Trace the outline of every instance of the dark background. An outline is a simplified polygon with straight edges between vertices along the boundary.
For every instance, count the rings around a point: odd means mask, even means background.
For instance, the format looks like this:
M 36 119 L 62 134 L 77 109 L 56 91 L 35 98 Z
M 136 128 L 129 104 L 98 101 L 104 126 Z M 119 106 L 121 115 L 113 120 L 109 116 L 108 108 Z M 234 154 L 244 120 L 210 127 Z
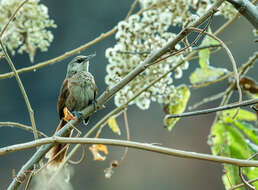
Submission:
M 110 153 L 106 162 L 97 162 L 92 160 L 92 155 L 88 153 L 85 161 L 81 165 L 74 166 L 74 175 L 71 181 L 75 190 L 88 189 L 166 189 L 208 189 L 212 190 L 224 188 L 221 180 L 222 166 L 218 164 L 201 161 L 171 157 L 149 152 L 130 149 L 125 161 L 116 171 L 110 180 L 105 179 L 103 170 L 108 167 L 111 160 L 120 158 L 123 153 L 123 148 L 109 147 Z M 47 0 L 41 2 L 48 6 L 50 16 L 59 27 L 52 30 L 55 38 L 47 52 L 36 52 L 35 63 L 51 59 L 94 39 L 102 33 L 108 31 L 126 16 L 132 1 L 118 1 L 114 0 L 104 1 L 85 1 L 81 0 L 73 1 L 53 1 Z M 153 143 L 161 143 L 165 146 L 190 151 L 210 153 L 207 138 L 215 114 L 182 119 L 171 133 L 163 128 L 162 120 L 164 115 L 160 105 L 152 103 L 149 110 L 143 111 L 134 106 L 130 106 L 128 110 L 128 116 L 131 135 L 131 140 L 135 141 Z M 71 61 L 71 58 L 40 69 L 34 72 L 27 72 L 20 75 L 34 111 L 37 128 L 51 137 L 59 121 L 56 109 L 56 104 L 60 87 L 65 76 L 67 62 Z M 12 121 L 30 125 L 29 115 L 22 95 L 14 77 L 0 80 L 0 121 Z M 239 66 L 244 63 L 257 48 L 253 42 L 252 27 L 245 19 L 241 18 L 219 36 L 224 42 L 233 42 L 229 46 Z M 105 56 L 105 49 L 115 44 L 114 35 L 113 35 L 80 53 L 86 55 L 96 52 L 97 56 L 91 61 L 90 70 L 94 75 L 100 94 L 107 88 L 104 79 L 106 73 L 105 68 L 108 62 Z M 0 189 L 6 189 L 11 180 L 12 169 L 18 171 L 21 167 L 34 153 L 36 149 L 32 149 L 0 156 Z M 0 127 L 0 147 L 33 140 L 33 134 L 16 128 Z M 227 86 L 226 82 L 203 89 L 192 91 L 190 105 L 216 93 L 224 91 Z M 219 67 L 225 67 L 232 71 L 231 63 L 223 50 L 212 57 L 211 65 Z M 106 105 L 105 109 L 99 111 L 92 116 L 88 127 L 78 128 L 84 133 L 114 107 L 112 99 Z M 17 69 L 30 66 L 30 62 L 27 54 L 17 55 L 11 57 Z M 182 79 L 174 80 L 176 84 L 189 83 L 189 74 L 197 65 L 196 61 L 191 63 L 189 69 L 185 71 Z M 215 17 L 211 26 L 214 31 L 225 21 L 223 17 Z M 10 68 L 5 60 L 0 61 L 0 74 L 10 72 Z M 121 138 L 114 134 L 106 127 L 100 137 L 106 138 Z M 125 139 L 124 125 L 121 117 L 118 122 L 122 132 L 121 139 Z M 218 105 L 220 101 L 215 101 L 200 108 L 209 108 Z M 257 73 L 254 68 L 248 73 L 257 79 Z M 236 92 L 234 98 L 230 101 L 237 101 Z

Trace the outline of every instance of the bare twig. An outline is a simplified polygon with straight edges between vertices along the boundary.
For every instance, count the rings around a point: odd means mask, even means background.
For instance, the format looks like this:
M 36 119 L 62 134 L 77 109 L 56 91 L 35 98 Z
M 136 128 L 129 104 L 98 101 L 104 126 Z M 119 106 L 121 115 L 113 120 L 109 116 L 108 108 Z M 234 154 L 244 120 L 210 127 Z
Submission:
M 30 126 L 25 125 L 15 122 L 0 122 L 0 128 L 3 127 L 7 126 L 14 127 L 15 127 L 26 130 L 27 131 L 33 132 L 33 128 Z M 42 132 L 38 130 L 37 131 L 38 135 L 41 135 L 43 137 L 48 137 L 47 135 Z
M 188 28 L 188 29 L 199 32 L 203 32 L 213 38 L 219 42 L 226 51 L 231 61 L 233 68 L 234 73 L 234 77 L 236 81 L 236 86 L 238 90 L 239 96 L 239 102 L 243 101 L 242 100 L 242 94 L 239 82 L 239 75 L 238 73 L 236 64 L 234 58 L 231 53 L 230 51 L 224 42 L 214 35 L 204 31 L 197 28 L 191 27 Z
M 54 63 L 59 62 L 75 54 L 79 53 L 84 50 L 91 46 L 108 37 L 114 34 L 117 30 L 117 25 L 107 32 L 103 33 L 93 40 L 84 44 L 79 47 L 65 53 L 52 59 L 33 65 L 29 67 L 27 67 L 17 70 L 18 74 L 31 71 L 36 70 L 38 69 Z M 0 79 L 10 78 L 10 77 L 14 76 L 14 72 L 11 72 L 3 74 L 0 75 Z M 136 7 L 134 6 L 132 6 L 130 10 L 131 10 Z M 129 15 L 130 17 L 130 14 L 126 14 Z
M 2 48 L 2 50 L 8 63 L 15 75 L 16 79 L 21 91 L 25 101 L 29 114 L 32 126 L 33 131 L 34 139 L 38 139 L 38 135 L 36 126 L 34 116 L 34 112 L 31 106 L 27 95 L 24 87 L 19 76 L 11 59 L 8 54 L 4 45 L 3 44 L 2 40 L 0 38 L 0 44 Z
M 109 88 L 96 100 L 98 105 L 91 105 L 81 111 L 83 118 L 86 118 L 97 109 L 103 106 L 103 104 L 109 100 L 113 95 L 121 89 L 132 80 L 146 69 L 148 64 L 152 63 L 155 61 L 167 52 L 174 48 L 176 44 L 180 42 L 184 37 L 190 33 L 190 30 L 184 29 L 173 39 L 170 40 L 165 46 L 158 50 L 154 52 L 126 76 L 119 82 L 111 88 Z M 46 154 L 55 143 L 51 143 L 41 147 L 27 162 L 20 170 L 17 176 L 23 179 L 24 176 L 22 175 L 23 171 L 30 169 Z M 193 23 L 192 22 L 191 27 L 196 27 L 203 23 L 206 19 L 210 17 L 218 7 L 222 4 L 224 0 L 217 0 L 213 5 L 206 13 Z M 81 121 L 77 119 L 69 122 L 60 130 L 56 134 L 56 136 L 62 136 L 67 134 L 72 128 L 71 126 L 77 126 Z M 16 189 L 20 184 L 14 179 L 9 186 L 7 190 L 12 190 Z
M 245 185 L 251 189 L 254 190 L 256 190 L 256 188 L 249 183 L 248 183 L 247 179 L 246 181 L 241 170 L 241 169 L 240 165 L 238 168 L 239 176 L 242 181 L 244 184 Z
M 258 102 L 258 98 L 254 99 L 253 99 L 241 102 L 242 103 L 236 103 L 227 105 L 214 108 L 202 110 L 198 111 L 190 112 L 179 114 L 168 115 L 167 114 L 166 119 L 173 118 L 185 117 L 192 116 L 207 114 L 224 110 L 233 109 L 233 108 L 242 107 L 250 105 L 257 104 Z
M 231 188 L 230 190 L 234 190 L 244 186 L 246 184 L 242 183 L 237 185 L 236 185 Z M 250 183 L 254 183 L 254 182 L 258 181 L 258 178 L 250 180 L 246 181 L 250 184 Z
M 116 146 L 126 147 L 139 149 L 168 155 L 178 157 L 193 159 L 204 160 L 214 162 L 230 164 L 243 167 L 258 167 L 258 161 L 250 160 L 245 160 L 226 157 L 219 156 L 200 153 L 184 151 L 170 148 L 163 147 L 147 143 L 142 143 L 130 141 L 118 140 L 111 139 L 93 138 L 77 138 L 57 137 L 48 137 L 50 138 L 45 138 L 20 144 L 18 144 L 3 148 L 0 149 L 0 156 L 11 152 L 23 150 L 32 148 L 38 146 L 51 143 L 78 144 L 102 144 Z
M 131 6 L 129 11 L 128 11 L 127 15 L 125 19 L 127 21 L 129 17 L 132 13 L 136 6 L 138 2 L 138 0 L 134 0 L 134 1 Z

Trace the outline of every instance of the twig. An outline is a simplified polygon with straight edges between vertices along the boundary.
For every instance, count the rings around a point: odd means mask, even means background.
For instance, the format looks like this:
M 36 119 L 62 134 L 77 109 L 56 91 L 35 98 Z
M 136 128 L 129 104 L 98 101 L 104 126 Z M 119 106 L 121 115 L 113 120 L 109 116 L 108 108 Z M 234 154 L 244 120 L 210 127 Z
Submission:
M 234 77 L 236 81 L 236 86 L 238 90 L 239 96 L 239 102 L 243 101 L 242 100 L 242 94 L 239 82 L 239 75 L 238 73 L 236 64 L 233 56 L 232 55 L 230 51 L 224 42 L 214 35 L 207 32 L 201 30 L 197 28 L 191 27 L 190 27 L 187 29 L 199 32 L 203 32 L 213 38 L 219 42 L 226 51 L 231 61 L 233 68 L 234 73 Z
M 116 85 L 109 89 L 109 88 L 96 100 L 98 105 L 91 105 L 86 108 L 81 112 L 83 117 L 86 118 L 98 108 L 102 107 L 104 103 L 108 101 L 112 96 L 137 76 L 146 69 L 147 65 L 155 61 L 171 49 L 173 49 L 177 43 L 181 41 L 184 37 L 190 33 L 190 30 L 184 29 L 173 39 L 172 39 L 163 47 L 159 50 L 155 51 L 133 70 L 128 74 L 119 82 Z M 41 147 L 25 164 L 20 170 L 17 176 L 23 179 L 24 176 L 22 175 L 23 171 L 30 169 L 46 154 L 55 143 L 52 143 Z M 222 4 L 224 0 L 217 0 L 213 5 L 206 13 L 193 23 L 192 22 L 191 27 L 195 27 L 201 24 L 214 13 L 215 10 Z M 60 130 L 56 134 L 56 136 L 62 136 L 68 133 L 72 129 L 71 125 L 76 126 L 81 122 L 77 119 L 69 122 Z M 17 181 L 13 180 L 9 186 L 7 190 L 12 190 L 16 189 L 20 185 Z
M 13 13 L 6 24 L 3 28 L 1 32 L 0 33 L 0 38 L 2 41 L 2 36 L 11 22 L 13 20 L 17 13 L 21 8 L 28 0 L 23 0 L 25 1 L 22 1 Z
M 240 102 L 236 103 L 227 105 L 214 108 L 202 110 L 198 111 L 190 112 L 179 114 L 168 115 L 167 114 L 166 119 L 173 118 L 186 117 L 200 115 L 207 114 L 224 110 L 233 109 L 233 108 L 242 107 L 255 104 L 258 103 L 258 98 L 249 100 L 245 101 L 241 101 L 243 102 L 239 103 Z
M 120 140 L 109 139 L 95 138 L 78 138 L 56 137 L 48 137 L 50 138 L 45 138 L 20 144 L 18 144 L 3 148 L 0 149 L 0 155 L 1 155 L 16 151 L 28 149 L 38 146 L 51 143 L 51 144 L 55 143 L 76 144 L 102 144 L 116 146 L 126 147 L 139 149 L 168 155 L 178 157 L 193 159 L 204 160 L 214 162 L 230 164 L 243 167 L 258 167 L 258 161 L 250 160 L 245 160 L 239 159 L 220 156 L 206 154 L 193 152 L 185 151 L 164 147 L 159 146 L 147 143 L 142 143 L 130 141 Z
M 126 131 L 127 141 L 130 141 L 130 133 L 128 121 L 126 110 L 124 110 L 124 117 L 125 127 Z M 124 151 L 124 153 L 120 160 L 119 164 L 120 166 L 125 159 L 128 153 L 128 147 L 126 147 Z
M 244 186 L 246 184 L 242 183 L 237 185 L 236 185 L 231 188 L 230 190 L 234 190 Z M 246 181 L 250 184 L 250 183 L 254 183 L 254 182 L 258 181 L 258 178 L 250 180 Z
M 238 168 L 239 176 L 242 181 L 244 184 L 245 185 L 251 189 L 254 190 L 256 190 L 256 188 L 250 184 L 249 184 L 247 180 L 246 181 L 242 173 L 240 165 Z
M 79 47 L 65 53 L 52 59 L 39 63 L 29 67 L 27 67 L 17 70 L 18 74 L 34 70 L 36 70 L 42 67 L 58 62 L 80 52 L 89 47 L 97 43 L 107 37 L 115 33 L 117 29 L 117 27 L 114 27 L 114 28 L 105 33 L 103 33 L 99 36 L 93 40 Z M 2 74 L 0 75 L 0 79 L 10 78 L 10 77 L 14 76 L 14 74 L 13 72 L 9 72 L 9 73 Z
M 84 44 L 79 47 L 65 53 L 52 59 L 42 62 L 39 63 L 29 67 L 27 67 L 17 70 L 18 74 L 31 71 L 36 70 L 42 67 L 59 62 L 75 54 L 79 53 L 84 50 L 91 46 L 108 37 L 114 34 L 117 30 L 117 26 L 116 26 L 112 28 L 112 29 L 105 33 L 103 33 L 93 40 Z M 2 74 L 0 75 L 0 79 L 10 78 L 10 77 L 14 76 L 14 74 L 13 72 L 9 72 L 9 73 Z M 130 10 L 135 7 L 133 5 Z M 126 14 L 129 15 L 131 14 Z
M 128 11 L 127 15 L 125 19 L 127 21 L 129 17 L 132 13 L 136 6 L 138 2 L 138 0 L 134 0 L 134 1 L 131 6 L 129 11 Z
M 199 102 L 198 102 L 193 105 L 188 107 L 190 108 L 187 109 L 191 110 L 195 109 L 200 106 L 204 104 L 218 99 L 222 97 L 223 95 L 224 97 L 225 92 L 220 92 L 222 93 L 219 93 L 209 97 L 207 97 L 203 99 Z
M 3 127 L 7 126 L 14 127 L 15 127 L 26 130 L 27 131 L 33 132 L 33 130 L 31 126 L 24 125 L 16 122 L 0 122 L 0 128 Z M 42 132 L 38 130 L 37 131 L 38 135 L 41 135 L 43 137 L 48 137 L 47 135 Z
M 36 126 L 34 117 L 34 113 L 33 109 L 32 109 L 27 95 L 24 87 L 18 74 L 16 69 L 7 52 L 4 45 L 3 44 L 2 40 L 0 38 L 0 44 L 2 48 L 2 50 L 8 63 L 15 75 L 16 79 L 21 91 L 25 101 L 29 114 L 32 126 L 34 138 L 35 140 L 38 139 L 38 135 Z

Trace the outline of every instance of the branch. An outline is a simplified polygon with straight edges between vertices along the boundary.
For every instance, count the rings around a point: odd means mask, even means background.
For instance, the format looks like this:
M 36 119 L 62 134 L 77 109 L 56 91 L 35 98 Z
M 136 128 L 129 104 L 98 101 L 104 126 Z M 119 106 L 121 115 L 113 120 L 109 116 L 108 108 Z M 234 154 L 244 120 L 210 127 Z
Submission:
M 0 128 L 6 126 L 15 127 L 19 127 L 17 128 L 23 129 L 27 131 L 33 132 L 33 128 L 30 126 L 25 125 L 15 122 L 0 122 Z M 43 137 L 48 137 L 47 135 L 42 132 L 37 130 L 38 135 L 41 135 Z
M 228 48 L 224 42 L 214 35 L 207 32 L 201 30 L 197 28 L 191 27 L 190 27 L 187 29 L 199 32 L 202 32 L 206 34 L 212 38 L 218 41 L 226 51 L 226 53 L 227 53 L 229 57 L 233 67 L 234 77 L 236 81 L 236 85 L 239 95 L 239 104 L 242 100 L 242 94 L 239 81 L 239 75 L 238 73 L 236 64 L 233 56 Z
M 226 157 L 212 155 L 200 153 L 185 151 L 169 148 L 159 146 L 147 143 L 142 143 L 130 141 L 120 140 L 96 138 L 77 138 L 57 137 L 52 137 L 46 138 L 15 145 L 14 145 L 0 149 L 0 156 L 8 153 L 27 149 L 46 144 L 51 143 L 80 144 L 102 144 L 116 146 L 126 147 L 149 151 L 172 156 L 193 159 L 202 160 L 220 163 L 225 164 L 230 164 L 243 167 L 258 167 L 258 161 L 250 160 L 245 160 Z
M 252 99 L 250 100 L 244 101 L 240 103 L 231 104 L 214 108 L 202 110 L 198 111 L 190 112 L 179 114 L 168 115 L 167 114 L 166 119 L 175 118 L 184 117 L 200 115 L 207 114 L 224 110 L 231 109 L 239 107 L 242 107 L 250 105 L 257 104 L 258 102 L 258 98 L 254 99 Z
M 240 14 L 242 14 L 257 30 L 258 28 L 258 7 L 257 7 L 248 0 L 226 0 L 230 3 L 238 10 Z
M 86 118 L 97 109 L 101 108 L 104 104 L 106 102 L 117 92 L 121 89 L 138 75 L 145 70 L 145 68 L 167 52 L 174 48 L 176 44 L 180 42 L 183 38 L 191 32 L 191 31 L 187 29 L 183 29 L 175 38 L 171 40 L 163 47 L 161 49 L 154 52 L 149 56 L 140 64 L 119 82 L 114 86 L 110 89 L 108 88 L 97 100 L 97 105 L 91 105 L 86 108 L 81 112 L 83 117 Z M 36 164 L 50 149 L 55 143 L 51 143 L 41 147 L 27 162 L 21 169 L 17 175 L 18 178 L 22 180 L 24 179 L 23 172 L 32 169 L 34 164 Z M 197 20 L 190 25 L 192 27 L 196 27 L 203 23 L 204 21 L 216 12 L 217 8 L 225 1 L 223 0 L 217 0 L 211 8 L 202 16 Z M 65 125 L 62 129 L 57 132 L 56 136 L 63 136 L 67 134 L 73 127 L 73 126 L 77 126 L 80 122 L 77 118 L 76 120 L 71 121 Z M 8 188 L 8 190 L 12 190 L 17 189 L 20 184 L 14 179 Z
M 2 48 L 2 50 L 7 61 L 9 65 L 14 73 L 18 84 L 25 101 L 29 114 L 32 126 L 34 138 L 35 140 L 38 139 L 38 135 L 36 126 L 34 116 L 34 112 L 30 104 L 30 102 L 24 87 L 21 80 L 13 63 L 11 60 L 1 39 L 0 40 L 0 44 Z
M 84 50 L 93 45 L 97 43 L 105 38 L 110 36 L 114 34 L 117 30 L 117 26 L 116 26 L 113 28 L 105 33 L 103 33 L 93 40 L 84 44 L 79 47 L 67 52 L 52 59 L 42 62 L 39 63 L 29 67 L 27 67 L 17 70 L 18 74 L 31 71 L 34 70 L 36 70 L 42 67 L 59 62 L 75 54 L 79 53 Z M 10 77 L 14 76 L 14 72 L 11 72 L 3 74 L 0 75 L 0 79 L 10 78 Z M 136 5 L 138 1 L 139 0 L 135 0 L 130 9 L 125 19 L 125 21 L 129 17 Z
M 236 185 L 229 189 L 230 190 L 234 190 L 244 186 L 246 184 L 242 183 L 237 185 Z M 254 179 L 247 181 L 249 183 L 253 183 L 257 181 L 258 181 L 258 178 Z

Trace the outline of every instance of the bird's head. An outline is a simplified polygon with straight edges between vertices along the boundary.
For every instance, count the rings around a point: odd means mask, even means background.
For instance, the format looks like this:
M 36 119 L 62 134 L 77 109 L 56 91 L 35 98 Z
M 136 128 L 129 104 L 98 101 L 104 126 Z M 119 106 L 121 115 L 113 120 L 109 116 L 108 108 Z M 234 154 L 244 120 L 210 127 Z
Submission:
M 93 54 L 91 55 L 85 56 L 81 55 L 77 56 L 74 58 L 72 60 L 68 65 L 67 70 L 67 76 L 65 77 L 70 77 L 77 73 L 79 71 L 87 71 L 88 73 L 89 67 L 89 60 L 95 56 L 97 54 Z

